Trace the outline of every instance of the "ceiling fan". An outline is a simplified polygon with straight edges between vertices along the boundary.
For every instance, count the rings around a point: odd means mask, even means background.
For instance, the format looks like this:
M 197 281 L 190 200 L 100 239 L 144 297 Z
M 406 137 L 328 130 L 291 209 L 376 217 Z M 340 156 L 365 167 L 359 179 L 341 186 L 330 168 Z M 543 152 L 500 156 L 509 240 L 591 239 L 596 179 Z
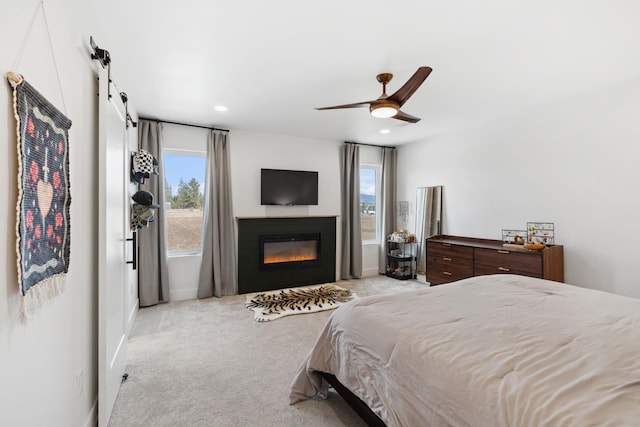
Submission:
M 421 119 L 403 112 L 400 109 L 404 104 L 414 93 L 431 73 L 432 68 L 424 66 L 419 68 L 407 82 L 398 90 L 390 96 L 386 94 L 386 86 L 392 78 L 394 74 L 388 73 L 377 74 L 377 79 L 383 86 L 383 92 L 378 99 L 350 104 L 341 105 L 328 107 L 316 108 L 318 110 L 324 110 L 350 108 L 356 108 L 369 106 L 370 112 L 372 116 L 380 118 L 392 118 L 413 123 L 420 121 Z

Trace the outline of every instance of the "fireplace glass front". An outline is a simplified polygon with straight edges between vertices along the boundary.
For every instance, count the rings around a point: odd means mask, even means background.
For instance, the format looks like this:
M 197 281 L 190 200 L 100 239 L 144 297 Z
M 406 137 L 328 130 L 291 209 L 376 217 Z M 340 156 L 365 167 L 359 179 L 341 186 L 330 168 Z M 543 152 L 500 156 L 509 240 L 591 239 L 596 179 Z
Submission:
M 268 270 L 294 268 L 319 265 L 320 255 L 320 237 L 319 233 L 312 233 L 308 234 L 292 234 L 260 236 L 259 242 L 260 246 L 259 270 Z

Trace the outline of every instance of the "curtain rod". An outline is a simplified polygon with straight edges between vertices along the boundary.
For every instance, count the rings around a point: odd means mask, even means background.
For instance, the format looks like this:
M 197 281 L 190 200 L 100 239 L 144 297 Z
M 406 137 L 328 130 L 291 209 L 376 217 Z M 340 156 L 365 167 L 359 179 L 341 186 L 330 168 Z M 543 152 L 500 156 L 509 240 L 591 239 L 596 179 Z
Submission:
M 178 125 L 183 126 L 193 127 L 205 129 L 229 132 L 229 130 L 228 129 L 224 129 L 206 126 L 193 124 L 183 123 L 173 121 L 169 121 L 157 119 L 145 118 L 139 117 L 139 120 L 144 120 L 158 122 L 162 123 Z
M 381 148 L 391 148 L 396 149 L 396 147 L 394 146 L 389 146 L 379 145 L 364 143 L 351 142 L 345 141 L 345 144 L 350 144 L 366 146 Z

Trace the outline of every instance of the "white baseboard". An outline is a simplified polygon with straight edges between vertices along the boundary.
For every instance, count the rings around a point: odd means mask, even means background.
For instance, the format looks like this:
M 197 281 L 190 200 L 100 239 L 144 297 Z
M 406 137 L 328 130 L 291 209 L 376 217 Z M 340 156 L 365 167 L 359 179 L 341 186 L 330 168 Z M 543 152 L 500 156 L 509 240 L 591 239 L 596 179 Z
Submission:
M 135 303 L 132 307 L 130 313 L 128 317 L 127 330 L 127 336 L 129 336 L 130 335 L 134 325 L 137 315 L 139 308 L 139 299 L 136 299 Z
M 192 289 L 188 289 L 170 290 L 170 300 L 173 302 L 177 301 L 190 300 L 197 299 L 197 288 Z
M 379 274 L 378 269 L 377 267 L 373 268 L 369 268 L 363 269 L 362 276 L 363 277 L 369 277 L 376 276 Z
M 379 275 L 379 273 L 377 267 L 373 267 L 369 268 L 363 268 L 362 275 L 361 277 L 371 277 Z M 343 280 L 341 279 L 340 278 L 340 272 L 336 272 L 336 281 Z
M 87 422 L 85 423 L 85 427 L 97 427 L 98 423 L 98 402 L 97 397 L 87 418 Z

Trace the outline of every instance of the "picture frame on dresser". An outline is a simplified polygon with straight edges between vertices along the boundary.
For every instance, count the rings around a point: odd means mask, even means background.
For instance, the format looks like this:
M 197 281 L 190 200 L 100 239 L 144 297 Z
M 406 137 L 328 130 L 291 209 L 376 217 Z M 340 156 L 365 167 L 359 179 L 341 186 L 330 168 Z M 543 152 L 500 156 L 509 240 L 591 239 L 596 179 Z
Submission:
M 527 222 L 527 241 L 531 243 L 535 243 L 554 244 L 554 223 L 544 222 Z

